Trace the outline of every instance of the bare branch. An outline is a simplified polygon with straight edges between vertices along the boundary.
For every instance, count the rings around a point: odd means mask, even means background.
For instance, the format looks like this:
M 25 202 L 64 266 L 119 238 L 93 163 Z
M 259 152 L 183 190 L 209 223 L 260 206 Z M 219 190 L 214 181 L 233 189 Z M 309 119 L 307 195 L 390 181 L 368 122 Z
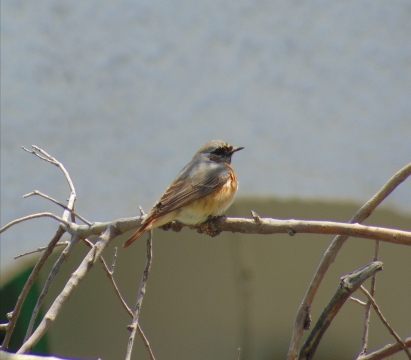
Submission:
M 44 213 L 39 213 L 26 216 L 16 220 L 12 221 L 0 229 L 0 233 L 4 232 L 6 230 L 12 226 L 22 222 L 25 221 L 37 218 L 44 217 L 50 217 L 55 219 L 67 226 L 69 229 L 71 224 L 67 221 L 51 213 L 47 212 L 42 212 Z
M 14 309 L 11 317 L 9 320 L 9 325 L 1 348 L 4 350 L 7 350 L 10 339 L 25 299 L 28 293 L 35 281 L 41 269 L 51 253 L 52 253 L 55 246 L 61 238 L 65 232 L 64 228 L 60 226 L 52 240 L 50 242 L 46 249 L 37 262 L 26 282 L 18 298 Z
M 42 304 L 52 282 L 57 274 L 59 270 L 61 265 L 67 260 L 71 252 L 80 239 L 78 236 L 74 235 L 69 243 L 60 255 L 52 269 L 48 277 L 40 295 L 34 308 L 32 314 L 29 324 L 27 328 L 25 337 L 24 342 L 28 339 L 32 332 L 37 315 L 39 312 Z
M 340 249 L 348 238 L 348 234 L 336 236 L 327 249 L 317 269 L 297 312 L 291 340 L 287 358 L 289 360 L 294 360 L 298 357 L 304 326 L 305 320 L 309 315 L 311 306 L 317 291 L 328 269 L 334 261 Z M 391 192 L 411 175 L 411 162 L 399 171 L 365 204 L 357 212 L 350 221 L 350 223 L 360 223 L 370 216 L 371 214 Z
M 107 265 L 102 255 L 99 258 L 108 277 L 113 286 L 114 290 L 120 301 L 122 305 L 131 318 L 133 318 L 133 312 L 129 307 L 121 294 L 119 289 L 114 279 L 113 272 L 114 274 L 114 268 L 115 260 L 114 260 L 117 256 L 117 246 L 113 258 L 112 269 L 110 270 Z M 150 360 L 155 360 L 155 358 L 149 342 L 142 329 L 138 323 L 138 330 L 140 334 L 150 356 Z M 91 247 L 95 246 L 87 239 L 85 239 L 86 244 Z
M 242 218 L 227 218 L 222 216 L 195 227 L 201 233 L 205 233 L 211 236 L 215 236 L 225 231 L 248 234 L 263 234 L 265 235 L 279 233 L 290 234 L 294 235 L 300 233 L 322 234 L 335 235 L 337 234 L 372 240 L 377 240 L 391 243 L 411 246 L 411 232 L 398 230 L 394 230 L 380 227 L 366 226 L 358 224 L 323 221 L 289 220 L 280 220 L 265 218 L 260 218 L 257 225 L 254 220 Z
M 20 254 L 14 257 L 14 259 L 16 259 L 20 258 L 24 256 L 30 255 L 36 253 L 42 252 L 47 249 L 47 246 L 43 246 L 45 247 L 40 247 L 35 250 L 30 251 L 25 253 Z M 57 247 L 64 246 L 69 244 L 69 242 L 65 241 L 63 242 L 57 242 L 59 243 L 55 244 L 55 248 Z
M 362 306 L 366 306 L 368 304 L 365 302 L 361 301 L 361 300 L 351 296 L 349 299 L 350 300 L 357 303 Z
M 110 271 L 107 265 L 102 256 L 100 256 L 100 261 L 102 262 L 104 269 L 106 272 L 114 288 L 114 290 L 119 299 L 123 306 L 126 310 L 129 315 L 133 318 L 133 313 L 132 311 L 127 304 L 122 296 L 114 279 L 113 274 L 113 267 Z M 139 333 L 149 353 L 150 357 L 151 360 L 155 360 L 155 359 L 151 346 L 140 325 L 141 324 L 137 324 Z
M 368 342 L 369 327 L 371 312 L 370 313 L 371 307 L 371 302 L 369 299 L 366 304 L 365 313 L 364 327 L 362 343 L 362 349 L 360 354 L 366 354 L 367 350 Z M 371 297 L 374 297 L 376 284 L 376 275 L 375 273 L 372 277 L 371 282 Z M 374 260 L 374 261 L 378 261 L 379 247 L 379 241 L 376 241 L 375 245 Z
M 300 351 L 299 360 L 305 359 L 304 360 L 312 359 L 319 344 L 322 337 L 334 318 L 345 302 L 351 295 L 354 292 L 361 286 L 361 284 L 376 272 L 382 270 L 382 262 L 373 262 L 368 265 L 354 272 L 342 277 L 341 282 L 336 292 L 324 310 L 308 338 Z
M 380 319 L 387 328 L 389 332 L 393 335 L 396 340 L 400 345 L 407 355 L 410 360 L 411 360 L 411 354 L 407 347 L 402 340 L 390 325 L 389 325 L 387 321 L 380 310 L 373 297 L 363 286 L 360 286 L 361 291 L 366 295 L 369 301 L 372 305 L 373 307 Z
M 80 265 L 72 275 L 61 292 L 57 297 L 47 312 L 37 328 L 26 342 L 22 346 L 18 351 L 19 354 L 31 351 L 55 320 L 62 308 L 78 285 L 84 278 L 98 259 L 101 254 L 110 241 L 118 235 L 114 226 L 108 226 L 105 232 L 101 235 L 96 243 L 83 260 Z
M 104 256 L 100 256 L 100 260 L 103 265 L 104 270 L 105 270 L 108 277 L 113 286 L 115 292 L 121 303 L 123 307 L 130 316 L 133 317 L 133 313 L 131 309 L 126 302 L 121 294 L 119 289 L 114 279 L 113 274 L 108 267 L 103 257 Z
M 73 211 L 67 206 L 54 199 L 43 193 L 37 190 L 34 190 L 34 191 L 23 196 L 23 198 L 26 198 L 35 195 L 37 195 L 49 200 L 66 210 L 70 211 L 72 215 L 74 215 L 86 224 L 88 225 L 92 225 L 92 223 L 87 220 L 83 217 Z
M 402 346 L 397 342 L 396 343 L 387 345 L 384 347 L 374 352 L 359 357 L 355 360 L 379 360 L 387 358 L 392 355 L 393 355 L 398 352 L 403 350 Z M 406 346 L 407 348 L 411 348 L 411 337 L 404 339 L 403 342 Z
M 134 314 L 133 318 L 132 323 L 129 327 L 131 332 L 128 343 L 126 356 L 125 360 L 130 360 L 131 358 L 136 330 L 138 326 L 138 320 L 143 300 L 145 294 L 147 281 L 151 266 L 152 258 L 152 231 L 150 231 L 148 235 L 147 242 L 147 256 L 146 265 L 140 285 Z
M 110 272 L 113 276 L 115 267 L 117 257 L 117 253 L 118 249 L 116 246 L 115 249 L 112 262 L 112 263 Z

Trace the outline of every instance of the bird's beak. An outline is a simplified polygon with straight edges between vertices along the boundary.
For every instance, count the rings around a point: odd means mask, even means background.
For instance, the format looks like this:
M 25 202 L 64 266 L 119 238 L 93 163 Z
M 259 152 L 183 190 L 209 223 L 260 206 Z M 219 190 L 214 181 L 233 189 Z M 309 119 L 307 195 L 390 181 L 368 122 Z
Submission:
M 241 150 L 245 148 L 243 147 L 236 147 L 238 148 L 234 148 L 231 150 L 231 154 L 233 154 L 233 153 Z

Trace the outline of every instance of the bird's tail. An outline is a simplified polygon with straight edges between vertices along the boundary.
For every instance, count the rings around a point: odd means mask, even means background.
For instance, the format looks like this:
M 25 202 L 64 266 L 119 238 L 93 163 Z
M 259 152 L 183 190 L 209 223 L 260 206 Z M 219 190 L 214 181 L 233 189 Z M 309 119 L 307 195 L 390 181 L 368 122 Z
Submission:
M 125 248 L 132 244 L 133 242 L 139 238 L 142 234 L 148 230 L 147 228 L 151 225 L 151 222 L 147 222 L 147 223 L 141 225 L 132 235 L 123 245 L 123 248 Z

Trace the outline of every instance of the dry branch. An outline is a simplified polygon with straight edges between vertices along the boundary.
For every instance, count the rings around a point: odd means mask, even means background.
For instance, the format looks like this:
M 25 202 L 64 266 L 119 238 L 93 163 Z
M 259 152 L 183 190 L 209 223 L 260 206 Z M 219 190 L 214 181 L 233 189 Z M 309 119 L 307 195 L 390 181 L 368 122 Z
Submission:
M 345 302 L 361 285 L 367 279 L 378 271 L 382 270 L 382 262 L 372 262 L 372 263 L 354 272 L 342 277 L 341 282 L 336 292 L 322 313 L 307 340 L 301 349 L 299 359 L 302 360 L 308 360 L 312 359 L 322 337 L 334 318 Z
M 139 325 L 138 322 L 140 312 L 143 300 L 146 290 L 146 286 L 151 266 L 152 260 L 152 231 L 148 232 L 147 245 L 147 257 L 146 264 L 142 279 L 139 288 L 135 310 L 133 318 L 132 323 L 129 327 L 131 331 L 127 347 L 126 360 L 130 360 L 133 348 L 135 336 L 136 331 Z
M 77 270 L 73 273 L 60 294 L 57 297 L 47 312 L 37 328 L 26 342 L 22 346 L 17 353 L 29 353 L 45 333 L 55 320 L 61 309 L 67 301 L 81 281 L 99 258 L 101 254 L 110 241 L 118 235 L 114 226 L 108 226 L 103 235 L 101 235 L 96 243 L 83 260 Z
M 389 344 L 382 348 L 369 354 L 358 357 L 356 360 L 379 360 L 387 358 L 392 355 L 402 350 L 403 350 L 401 345 L 398 342 L 393 344 Z M 411 337 L 404 339 L 403 342 L 407 347 L 407 348 L 411 348 Z
M 19 316 L 25 299 L 28 293 L 35 281 L 41 269 L 48 258 L 53 251 L 56 244 L 61 238 L 66 231 L 60 226 L 55 235 L 37 262 L 26 282 L 18 298 L 14 309 L 10 318 L 8 327 L 1 349 L 7 350 L 9 343 L 10 339 Z
M 362 286 L 360 286 L 361 291 L 366 295 L 369 301 L 369 303 L 371 303 L 373 307 L 380 319 L 402 348 L 406 354 L 409 360 L 410 359 L 411 360 L 411 354 L 407 347 L 402 340 L 390 325 L 383 315 L 375 301 L 372 295 Z
M 317 291 L 328 269 L 334 261 L 340 249 L 348 238 L 349 234 L 336 236 L 325 252 L 323 256 L 297 312 L 287 358 L 289 360 L 293 360 L 297 359 L 303 333 L 305 321 L 309 316 L 311 306 Z M 380 205 L 382 201 L 392 193 L 392 191 L 411 175 L 411 162 L 395 174 L 367 203 L 363 205 L 351 219 L 349 223 L 360 223 L 370 216 L 373 211 Z

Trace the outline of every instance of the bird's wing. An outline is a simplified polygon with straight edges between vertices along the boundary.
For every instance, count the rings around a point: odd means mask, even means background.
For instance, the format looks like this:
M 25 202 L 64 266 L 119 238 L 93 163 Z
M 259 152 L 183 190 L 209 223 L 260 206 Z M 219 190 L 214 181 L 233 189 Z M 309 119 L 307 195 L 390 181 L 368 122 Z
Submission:
M 223 164 L 207 164 L 210 166 L 196 166 L 190 169 L 183 170 L 177 178 L 167 189 L 160 199 L 151 210 L 144 222 L 157 218 L 163 215 L 186 205 L 198 199 L 210 194 L 224 185 L 230 177 L 230 168 Z

